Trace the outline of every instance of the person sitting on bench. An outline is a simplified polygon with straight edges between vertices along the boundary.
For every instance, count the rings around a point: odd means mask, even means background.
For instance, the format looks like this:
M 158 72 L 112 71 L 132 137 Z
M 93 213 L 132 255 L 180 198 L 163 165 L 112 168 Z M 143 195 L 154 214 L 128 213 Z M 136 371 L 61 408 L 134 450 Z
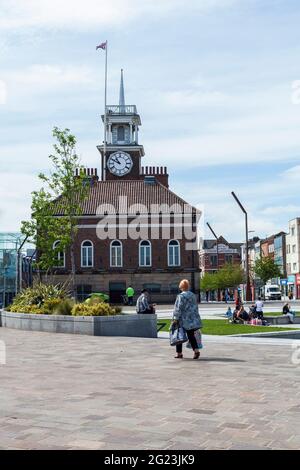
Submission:
M 284 315 L 288 316 L 289 320 L 289 323 L 294 323 L 294 319 L 296 314 L 295 312 L 290 310 L 290 305 L 291 304 L 287 303 L 283 306 L 283 311 L 282 309 L 283 315 Z
M 149 301 L 149 294 L 147 290 L 148 289 L 143 289 L 140 296 L 138 297 L 136 305 L 136 310 L 138 314 L 142 314 L 155 313 L 155 311 L 154 304 L 150 304 Z

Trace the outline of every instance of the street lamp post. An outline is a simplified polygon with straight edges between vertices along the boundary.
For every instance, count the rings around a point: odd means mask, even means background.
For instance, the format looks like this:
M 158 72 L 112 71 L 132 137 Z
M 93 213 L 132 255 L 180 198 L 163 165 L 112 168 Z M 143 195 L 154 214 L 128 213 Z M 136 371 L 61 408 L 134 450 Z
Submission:
M 209 223 L 207 221 L 207 225 L 210 230 L 215 238 L 216 238 L 216 245 L 217 261 L 217 270 L 219 270 L 219 245 L 218 241 L 219 241 L 217 236 L 216 234 Z
M 248 233 L 249 235 L 248 224 L 248 214 L 247 212 L 234 192 L 232 191 L 231 193 L 234 198 L 241 209 L 245 216 L 245 223 L 246 243 L 246 301 L 251 301 L 252 299 L 250 283 L 250 279 L 249 258 L 249 238 Z

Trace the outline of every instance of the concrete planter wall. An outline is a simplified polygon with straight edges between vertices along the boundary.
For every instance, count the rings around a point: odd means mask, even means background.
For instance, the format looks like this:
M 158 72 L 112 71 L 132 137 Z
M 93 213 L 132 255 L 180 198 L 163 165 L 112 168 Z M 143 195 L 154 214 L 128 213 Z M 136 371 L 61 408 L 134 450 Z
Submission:
M 38 331 L 58 333 L 77 334 L 81 334 L 97 336 L 120 336 L 157 338 L 157 316 L 152 314 L 138 314 L 120 315 L 104 317 L 91 317 L 51 315 L 42 315 L 17 313 L 2 311 L 1 314 L 0 324 L 2 327 L 32 331 Z

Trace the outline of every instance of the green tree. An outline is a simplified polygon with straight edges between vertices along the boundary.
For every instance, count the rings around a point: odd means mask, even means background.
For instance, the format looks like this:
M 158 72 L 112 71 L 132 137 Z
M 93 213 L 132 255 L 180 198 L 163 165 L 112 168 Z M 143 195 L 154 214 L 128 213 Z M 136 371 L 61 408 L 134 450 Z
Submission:
M 262 257 L 255 262 L 254 269 L 255 274 L 263 281 L 264 285 L 271 279 L 274 278 L 280 277 L 282 274 L 280 268 L 275 262 L 270 255 L 267 257 Z
M 238 286 L 243 283 L 244 283 L 245 279 L 245 275 L 243 270 L 241 266 L 240 265 L 228 263 L 219 270 L 217 274 L 218 275 L 219 285 L 219 289 L 234 288 Z
M 200 287 L 202 291 L 206 292 L 207 291 L 213 291 L 218 289 L 218 278 L 216 273 L 212 274 L 213 273 L 205 273 L 201 279 Z
M 201 280 L 201 291 L 209 291 L 220 290 L 228 288 L 234 288 L 238 286 L 244 282 L 245 278 L 244 273 L 240 265 L 226 264 L 217 272 L 213 274 L 209 273 L 205 273 Z
M 38 269 L 48 271 L 57 266 L 58 261 L 57 257 L 59 252 L 64 252 L 69 248 L 71 263 L 71 285 L 73 296 L 75 288 L 75 256 L 74 245 L 77 231 L 78 217 L 82 214 L 81 204 L 88 194 L 88 183 L 80 165 L 80 160 L 75 150 L 76 138 L 71 134 L 69 129 L 61 130 L 54 126 L 53 136 L 56 140 L 54 146 L 55 153 L 49 156 L 53 167 L 49 177 L 42 173 L 38 176 L 46 187 L 32 193 L 32 213 L 30 221 L 22 222 L 21 232 L 31 241 L 35 243 L 38 253 Z M 79 168 L 79 176 L 75 176 L 75 171 Z M 56 241 L 60 241 L 54 249 L 53 246 Z

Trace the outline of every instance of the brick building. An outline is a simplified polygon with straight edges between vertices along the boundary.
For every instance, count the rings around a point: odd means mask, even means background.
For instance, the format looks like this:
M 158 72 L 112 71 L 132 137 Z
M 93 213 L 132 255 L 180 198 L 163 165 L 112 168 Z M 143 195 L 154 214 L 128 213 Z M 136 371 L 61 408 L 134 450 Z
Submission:
M 141 121 L 135 105 L 126 105 L 124 97 L 123 74 L 121 74 L 120 96 L 119 105 L 107 106 L 106 121 L 106 143 L 97 147 L 101 156 L 101 181 L 98 177 L 97 169 L 86 169 L 86 175 L 90 180 L 89 196 L 82 204 L 82 214 L 79 220 L 75 251 L 76 255 L 76 282 L 78 299 L 83 299 L 92 292 L 104 292 L 109 294 L 112 302 L 120 302 L 127 287 L 131 285 L 137 293 L 143 288 L 148 288 L 152 294 L 152 300 L 163 302 L 173 301 L 178 290 L 178 283 L 183 278 L 190 279 L 193 292 L 199 295 L 199 256 L 195 245 L 191 250 L 191 243 L 196 241 L 198 211 L 169 189 L 169 177 L 166 167 L 143 167 L 144 148 L 139 142 L 139 129 Z M 70 256 L 67 252 L 58 254 L 58 266 L 56 270 L 56 281 L 63 281 L 70 273 Z M 58 210 L 56 216 L 63 216 L 63 210 Z
M 207 239 L 203 240 L 200 250 L 200 266 L 203 274 L 207 272 L 212 273 L 216 272 L 220 268 L 229 263 L 241 265 L 241 251 L 242 243 L 230 243 L 222 236 L 218 238 L 218 241 L 214 239 Z

